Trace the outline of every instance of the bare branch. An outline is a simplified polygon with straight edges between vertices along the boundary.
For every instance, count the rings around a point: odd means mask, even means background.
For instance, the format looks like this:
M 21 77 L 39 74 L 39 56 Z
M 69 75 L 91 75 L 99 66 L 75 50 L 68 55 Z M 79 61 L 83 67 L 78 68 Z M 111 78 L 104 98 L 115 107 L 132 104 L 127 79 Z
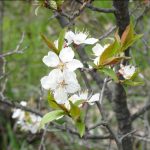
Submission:
M 138 118 L 139 118 L 139 116 L 143 115 L 146 111 L 150 110 L 150 102 L 148 105 L 147 103 L 144 107 L 143 105 L 143 108 L 142 108 L 135 113 L 131 116 L 131 120 L 132 122 Z
M 18 44 L 15 49 L 15 50 L 10 51 L 6 53 L 0 55 L 0 59 L 1 58 L 11 55 L 16 54 L 21 54 L 25 51 L 24 50 L 28 48 L 29 47 L 26 47 L 22 49 L 20 49 L 21 44 L 23 43 L 24 37 L 24 33 L 23 33 L 21 38 Z
M 106 33 L 99 37 L 99 39 L 100 41 L 110 35 L 110 34 L 118 27 L 114 26 L 110 28 Z
M 5 104 L 10 107 L 14 108 L 18 108 L 23 110 L 26 111 L 33 113 L 36 115 L 41 116 L 42 118 L 43 114 L 42 113 L 37 111 L 37 110 L 32 109 L 28 107 L 23 106 L 18 103 L 11 101 L 7 99 L 2 100 L 1 98 L 0 101 L 1 104 Z

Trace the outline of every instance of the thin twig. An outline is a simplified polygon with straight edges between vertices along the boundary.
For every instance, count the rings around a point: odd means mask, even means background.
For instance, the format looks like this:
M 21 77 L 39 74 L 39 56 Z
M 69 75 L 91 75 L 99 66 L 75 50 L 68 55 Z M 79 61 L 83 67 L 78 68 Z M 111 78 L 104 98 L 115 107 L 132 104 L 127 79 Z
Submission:
M 28 48 L 28 46 L 24 47 L 26 48 L 20 49 L 22 42 L 23 44 L 24 37 L 24 33 L 23 33 L 21 38 L 15 49 L 16 50 L 12 50 L 6 53 L 2 54 L 0 54 L 0 58 L 1 58 L 15 54 L 21 54 L 25 51 L 24 50 Z
M 49 125 L 50 124 L 47 124 L 43 132 L 41 140 L 39 147 L 39 150 L 46 150 L 45 147 L 45 146 L 44 142 L 47 131 L 47 129 Z
M 124 135 L 120 138 L 120 142 L 121 141 L 126 137 L 136 132 L 136 130 L 134 130 Z
M 150 110 L 150 103 L 144 106 L 139 110 L 131 116 L 131 120 L 132 122 L 138 118 L 139 118 L 139 116 L 143 115 L 146 111 Z
M 34 109 L 28 108 L 30 107 L 22 106 L 21 104 L 11 101 L 7 99 L 1 100 L 3 99 L 0 99 L 0 103 L 3 104 L 4 104 L 10 107 L 15 108 L 16 108 L 26 111 L 33 113 L 36 115 L 41 116 L 42 118 L 43 114 L 42 113 Z
M 106 33 L 99 37 L 99 41 L 100 41 L 110 35 L 110 34 L 118 27 L 114 26 L 110 28 Z
M 96 7 L 89 3 L 90 4 L 88 4 L 85 6 L 93 11 L 95 11 L 103 13 L 114 13 L 115 11 L 115 9 L 113 8 L 100 8 Z M 76 0 L 78 3 L 82 4 L 84 3 L 79 0 Z

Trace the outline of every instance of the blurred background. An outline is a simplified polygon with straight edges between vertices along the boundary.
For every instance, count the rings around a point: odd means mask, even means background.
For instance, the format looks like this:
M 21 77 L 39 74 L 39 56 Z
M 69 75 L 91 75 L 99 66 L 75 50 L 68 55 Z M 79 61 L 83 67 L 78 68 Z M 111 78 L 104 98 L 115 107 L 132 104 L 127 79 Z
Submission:
M 48 67 L 46 67 L 42 61 L 43 56 L 47 54 L 48 48 L 41 38 L 40 33 L 44 34 L 52 40 L 56 40 L 62 28 L 54 14 L 51 10 L 44 8 L 39 8 L 37 17 L 35 13 L 36 6 L 35 1 L 29 0 L 3 0 L 5 1 L 0 1 L 1 5 L 0 13 L 2 14 L 0 19 L 1 27 L 1 32 L 3 33 L 0 38 L 1 44 L 0 53 L 6 53 L 15 50 L 24 32 L 24 38 L 22 43 L 20 49 L 27 47 L 22 54 L 15 54 L 5 57 L 5 63 L 1 63 L 0 65 L 4 64 L 5 73 L 5 77 L 1 78 L 0 82 L 1 86 L 5 84 L 4 95 L 8 99 L 13 102 L 28 101 L 31 107 L 39 109 L 44 112 L 51 108 L 47 107 L 46 94 L 41 91 L 40 82 L 41 77 L 45 75 L 50 71 Z M 131 48 L 130 54 L 133 58 L 131 63 L 139 67 L 146 84 L 144 86 L 127 88 L 128 103 L 131 113 L 134 112 L 144 105 L 150 100 L 149 87 L 150 89 L 150 39 L 150 9 L 147 9 L 149 1 L 133 0 L 129 3 L 129 7 L 131 18 L 135 25 L 135 31 L 143 35 L 142 39 L 138 40 Z M 16 126 L 15 122 L 12 118 L 11 108 L 9 108 L 0 104 L 0 150 L 34 150 L 38 148 L 41 138 L 41 133 L 33 134 L 20 131 Z M 52 128 L 45 138 L 46 150 L 61 150 L 59 149 L 67 150 L 104 150 L 109 148 L 110 141 L 100 140 L 82 140 L 75 136 L 73 136 L 68 132 L 62 132 L 53 128 Z M 100 13 L 92 11 L 89 9 L 85 9 L 83 13 L 78 17 L 76 19 L 75 24 L 70 27 L 73 31 L 76 28 L 80 30 L 88 30 L 92 37 L 99 38 L 116 25 L 114 14 L 108 13 Z M 149 127 L 150 115 L 148 115 L 147 124 L 140 118 L 132 125 L 143 134 L 149 134 Z M 89 111 L 88 118 L 88 123 L 92 125 L 99 120 L 97 113 L 94 105 Z M 112 0 L 98 0 L 93 2 L 93 6 L 104 8 L 112 8 Z M 116 121 L 109 102 L 107 99 L 104 103 L 105 107 L 108 111 L 108 115 L 115 130 L 116 128 Z M 78 5 L 71 5 L 66 2 L 64 8 L 67 13 L 71 13 L 77 9 Z M 142 142 L 138 137 L 134 144 L 137 150 L 142 150 Z M 113 35 L 115 31 L 114 29 L 108 37 L 100 41 L 101 44 L 107 43 Z M 105 134 L 105 129 L 98 128 L 91 132 L 94 134 Z M 97 92 L 99 90 L 95 82 L 91 81 L 92 89 Z M 91 48 L 89 45 L 85 50 L 92 60 L 91 52 Z M 86 88 L 81 78 L 80 72 L 77 72 L 83 88 Z M 112 148 L 115 148 L 114 144 L 112 140 Z M 103 75 L 99 76 L 103 79 Z M 44 95 L 42 99 L 40 95 Z M 146 132 L 144 127 L 146 124 Z

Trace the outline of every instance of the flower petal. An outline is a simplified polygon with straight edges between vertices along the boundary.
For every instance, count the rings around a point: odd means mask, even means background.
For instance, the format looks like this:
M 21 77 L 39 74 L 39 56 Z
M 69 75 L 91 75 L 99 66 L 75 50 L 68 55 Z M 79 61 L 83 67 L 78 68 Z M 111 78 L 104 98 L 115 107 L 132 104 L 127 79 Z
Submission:
M 91 45 L 96 43 L 97 41 L 98 43 L 98 39 L 94 38 L 89 38 L 85 40 L 84 43 L 87 44 L 91 44 Z
M 78 32 L 80 33 L 76 33 L 74 39 L 73 40 L 76 45 L 78 45 L 83 44 L 87 37 L 88 36 L 87 33 Z
M 88 102 L 89 102 L 90 105 L 93 105 L 95 101 L 99 101 L 100 94 L 98 93 L 97 93 L 93 95 Z
M 78 94 L 76 94 L 72 95 L 69 99 L 72 103 L 74 103 L 78 100 L 80 100 L 80 98 Z
M 87 100 L 88 96 L 88 91 L 83 91 L 85 92 L 80 93 L 80 99 L 83 100 Z
M 66 83 L 69 84 L 71 82 L 77 81 L 75 72 L 70 71 L 68 70 L 64 70 L 63 72 L 63 76 Z
M 13 113 L 12 118 L 18 118 L 20 116 L 21 110 L 19 109 L 15 109 Z
M 78 60 L 74 59 L 73 60 L 67 63 L 66 64 L 67 69 L 69 69 L 69 71 L 74 71 L 79 68 L 83 68 L 83 64 Z
M 96 44 L 92 49 L 92 50 L 95 55 L 96 56 L 100 56 L 104 50 L 104 46 L 103 48 L 100 44 Z
M 54 97 L 57 103 L 61 104 L 65 104 L 65 103 L 67 100 L 68 96 L 66 91 L 65 88 L 61 87 L 60 87 L 54 91 Z
M 70 45 L 73 41 L 75 35 L 72 31 L 68 31 L 67 33 L 66 31 L 65 38 L 67 41 L 67 45 Z
M 63 73 L 64 78 L 66 85 L 66 89 L 68 93 L 74 93 L 80 90 L 80 86 L 77 79 L 76 78 L 76 74 L 73 72 L 72 72 L 65 70 Z
M 42 79 L 41 77 L 41 81 L 40 79 L 42 87 L 47 90 L 49 90 L 51 86 L 51 82 L 49 76 L 44 76 Z
M 96 66 L 100 64 L 99 63 L 100 57 L 96 57 L 94 60 L 94 63 Z
M 120 75 L 121 73 L 125 79 L 130 79 L 133 75 L 135 73 L 136 69 L 134 66 L 128 65 L 126 66 L 120 65 L 121 69 L 119 71 Z
M 56 53 L 50 51 L 50 53 L 49 51 L 47 56 L 44 56 L 43 61 L 48 67 L 56 67 L 59 63 L 60 62 L 59 58 L 56 54 Z
M 26 101 L 22 101 L 19 103 L 23 106 L 26 106 L 27 104 L 27 102 Z
M 40 126 L 41 125 L 38 126 L 37 124 L 33 124 L 35 125 L 32 125 L 29 129 L 32 134 L 35 134 L 38 130 Z
M 52 89 L 50 90 L 55 90 L 57 86 L 59 81 L 63 80 L 62 73 L 60 69 L 55 69 L 51 71 L 48 76 L 44 76 L 41 80 L 41 84 L 43 88 L 47 90 Z
M 70 110 L 70 106 L 71 108 L 69 101 L 66 101 L 65 103 L 65 107 L 69 110 Z
M 74 57 L 74 52 L 71 47 L 66 47 L 62 49 L 59 55 L 59 56 L 61 60 L 61 61 L 65 63 L 66 62 L 72 61 Z
M 73 82 L 75 83 L 70 83 L 70 84 L 66 86 L 66 89 L 68 93 L 74 93 L 80 90 L 80 86 L 78 82 Z
M 58 50 L 58 40 L 55 40 L 54 43 L 55 46 Z
M 51 81 L 52 80 L 54 81 L 51 83 L 57 84 L 63 80 L 63 74 L 61 70 L 59 69 L 54 69 L 49 73 L 49 77 Z

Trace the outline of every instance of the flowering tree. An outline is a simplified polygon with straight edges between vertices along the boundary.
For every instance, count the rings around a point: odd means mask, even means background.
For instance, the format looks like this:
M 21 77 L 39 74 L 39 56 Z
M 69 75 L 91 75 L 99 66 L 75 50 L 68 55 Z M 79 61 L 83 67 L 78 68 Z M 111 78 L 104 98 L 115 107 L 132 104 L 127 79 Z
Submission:
M 71 7 L 71 1 L 55 0 L 43 0 L 36 3 L 37 7 L 35 10 L 35 14 L 38 18 L 40 8 L 46 8 L 52 11 L 62 27 L 61 31 L 55 40 L 51 40 L 43 34 L 40 35 L 47 46 L 47 55 L 43 57 L 42 61 L 49 69 L 49 73 L 42 77 L 40 81 L 42 87 L 46 93 L 50 111 L 39 112 L 28 107 L 26 102 L 24 101 L 15 104 L 3 99 L 0 101 L 14 108 L 12 118 L 16 119 L 18 125 L 22 128 L 20 130 L 29 131 L 33 134 L 41 131 L 43 132 L 41 142 L 39 149 L 44 148 L 44 141 L 45 135 L 48 131 L 51 125 L 57 129 L 76 135 L 82 139 L 94 139 L 115 141 L 115 148 L 119 150 L 133 150 L 133 138 L 136 131 L 132 128 L 132 124 L 136 118 L 143 114 L 150 108 L 149 104 L 131 115 L 127 105 L 128 104 L 127 99 L 126 91 L 128 87 L 140 86 L 144 85 L 143 77 L 138 66 L 133 65 L 132 57 L 129 52 L 131 47 L 139 40 L 142 38 L 143 34 L 137 34 L 134 29 L 135 25 L 134 21 L 130 21 L 130 16 L 128 8 L 129 0 L 113 0 L 113 8 L 109 9 L 104 9 L 98 8 L 92 5 L 92 0 L 75 0 L 74 2 L 79 6 L 76 12 L 71 15 L 69 15 L 64 8 Z M 76 20 L 83 12 L 85 8 L 88 8 L 92 11 L 107 13 L 113 13 L 116 19 L 116 27 L 115 27 L 99 38 L 93 37 L 91 33 L 88 31 L 88 27 L 82 31 L 77 28 L 77 25 L 73 26 Z M 118 131 L 117 133 L 112 124 L 107 117 L 107 109 L 104 105 L 104 95 L 111 102 L 108 104 L 112 106 L 111 110 L 115 115 L 117 122 Z M 90 108 L 93 109 L 95 104 L 98 109 L 100 114 L 95 114 L 100 118 L 99 122 L 91 126 L 87 121 L 88 112 Z M 92 132 L 99 126 L 104 127 L 106 131 L 101 135 L 96 135 Z M 15 53 L 19 53 L 19 47 L 23 40 L 22 39 L 13 53 L 8 53 L 0 55 L 2 58 Z M 114 29 L 115 31 L 113 36 L 104 44 L 102 44 L 101 40 L 106 38 Z M 93 89 L 91 82 L 91 78 L 98 85 L 99 89 Z M 83 86 L 79 72 L 82 74 L 82 80 L 87 87 Z M 90 54 L 88 57 L 85 51 L 86 49 L 90 50 Z M 71 124 L 73 128 L 68 128 L 66 124 Z M 88 75 L 90 75 L 90 80 L 88 76 Z
M 103 111 L 102 101 L 103 99 L 103 89 L 98 93 L 94 95 L 86 93 L 82 93 L 82 88 L 79 84 L 76 75 L 74 71 L 78 68 L 80 68 L 91 71 L 95 70 L 105 74 L 106 76 L 104 85 L 108 82 L 114 82 L 118 85 L 122 87 L 126 85 L 135 86 L 143 84 L 142 80 L 140 78 L 138 69 L 133 66 L 120 64 L 120 69 L 116 68 L 117 65 L 123 61 L 121 60 L 132 59 L 124 55 L 125 51 L 137 40 L 142 36 L 140 35 L 135 35 L 132 24 L 129 24 L 126 28 L 121 37 L 116 33 L 112 43 L 103 46 L 98 43 L 98 39 L 92 38 L 88 38 L 88 33 L 76 31 L 74 34 L 72 31 L 67 31 L 63 30 L 60 34 L 58 39 L 54 43 L 50 41 L 43 35 L 42 36 L 44 40 L 50 49 L 47 56 L 44 56 L 43 61 L 48 67 L 54 68 L 49 74 L 41 79 L 41 84 L 44 89 L 49 90 L 49 102 L 51 107 L 56 110 L 48 113 L 42 118 L 41 125 L 42 127 L 47 123 L 51 121 L 59 119 L 65 116 L 72 118 L 79 133 L 81 137 L 85 134 L 86 127 L 85 124 L 85 116 L 84 107 L 85 103 L 94 104 L 96 102 L 102 116 L 102 122 L 105 121 L 105 115 Z M 89 44 L 96 45 L 91 49 L 96 57 L 94 58 L 93 65 L 88 67 L 89 68 L 84 68 L 83 64 L 78 60 L 74 59 L 74 52 L 71 47 L 71 43 L 74 50 L 81 44 L 85 44 L 83 45 Z M 116 139 L 117 144 L 119 149 L 122 148 L 122 141 L 119 141 L 119 139 Z M 111 130 L 109 125 L 104 123 L 109 130 Z M 79 95 L 73 94 L 79 92 Z

